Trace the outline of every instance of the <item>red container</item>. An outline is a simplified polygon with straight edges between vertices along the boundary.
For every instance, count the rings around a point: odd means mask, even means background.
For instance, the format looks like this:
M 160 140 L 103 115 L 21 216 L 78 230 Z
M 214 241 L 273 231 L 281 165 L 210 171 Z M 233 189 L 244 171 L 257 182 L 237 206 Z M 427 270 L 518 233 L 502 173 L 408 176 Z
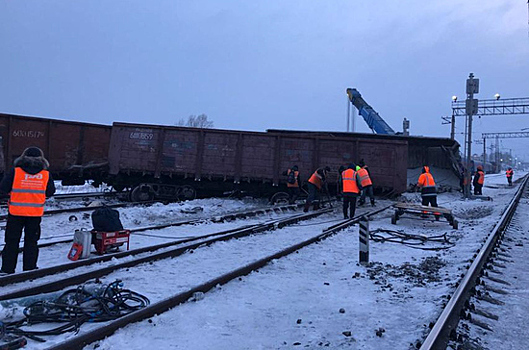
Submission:
M 130 236 L 130 230 L 124 230 L 112 232 L 101 232 L 92 230 L 92 232 L 94 239 L 94 243 L 97 253 L 101 255 L 111 249 L 117 248 L 121 246 L 125 243 L 127 244 L 127 250 L 129 250 Z

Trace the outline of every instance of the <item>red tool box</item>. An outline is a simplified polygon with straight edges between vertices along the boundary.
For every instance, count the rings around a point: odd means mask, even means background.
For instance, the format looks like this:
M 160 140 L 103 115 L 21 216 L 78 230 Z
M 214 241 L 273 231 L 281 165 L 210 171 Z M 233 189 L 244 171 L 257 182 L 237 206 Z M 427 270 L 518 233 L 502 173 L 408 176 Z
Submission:
M 111 232 L 106 232 L 96 231 L 92 230 L 93 238 L 93 242 L 95 247 L 98 254 L 103 254 L 110 250 L 116 250 L 125 243 L 127 244 L 127 250 L 129 250 L 130 236 L 130 230 L 123 230 Z

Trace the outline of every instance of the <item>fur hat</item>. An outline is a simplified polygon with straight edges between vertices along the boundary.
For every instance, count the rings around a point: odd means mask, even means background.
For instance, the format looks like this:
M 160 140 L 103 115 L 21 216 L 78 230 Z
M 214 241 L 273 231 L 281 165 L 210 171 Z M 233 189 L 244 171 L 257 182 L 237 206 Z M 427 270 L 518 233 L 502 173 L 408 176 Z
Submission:
M 20 157 L 16 158 L 14 162 L 14 166 L 17 167 L 22 166 L 20 167 L 27 166 L 35 166 L 39 167 L 40 166 L 44 169 L 49 169 L 49 164 L 48 160 L 44 156 L 43 151 L 37 147 L 33 146 L 25 149 Z
M 25 149 L 22 155 L 22 156 L 31 157 L 43 157 L 44 159 L 44 154 L 42 150 L 40 148 L 36 147 L 29 147 Z

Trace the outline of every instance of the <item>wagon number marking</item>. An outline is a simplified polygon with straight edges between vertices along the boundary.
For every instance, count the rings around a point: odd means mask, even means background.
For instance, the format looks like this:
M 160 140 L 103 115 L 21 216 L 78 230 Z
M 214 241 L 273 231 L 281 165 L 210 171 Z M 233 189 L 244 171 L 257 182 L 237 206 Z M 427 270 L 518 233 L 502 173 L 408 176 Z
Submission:
M 44 132 L 40 131 L 26 130 L 14 130 L 13 133 L 13 137 L 22 137 L 37 138 L 44 137 Z
M 152 133 L 135 132 L 131 132 L 129 138 L 132 139 L 151 140 L 154 138 L 154 134 Z

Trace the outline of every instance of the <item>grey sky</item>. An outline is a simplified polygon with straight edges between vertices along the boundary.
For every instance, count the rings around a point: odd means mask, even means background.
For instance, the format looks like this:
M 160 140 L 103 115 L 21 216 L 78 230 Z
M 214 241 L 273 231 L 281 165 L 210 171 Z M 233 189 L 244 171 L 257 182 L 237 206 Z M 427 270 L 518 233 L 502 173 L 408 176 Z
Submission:
M 4 112 L 110 124 L 119 121 L 173 125 L 178 119 L 194 114 L 206 113 L 218 128 L 261 131 L 270 128 L 323 130 L 346 130 L 346 87 L 356 87 L 364 97 L 394 129 L 400 130 L 403 116 L 411 119 L 411 134 L 449 136 L 449 126 L 441 125 L 441 115 L 451 115 L 450 103 L 452 94 L 464 99 L 465 81 L 471 71 L 480 79 L 480 98 L 491 98 L 497 91 L 504 97 L 529 97 L 529 38 L 526 0 L 361 1 L 357 0 L 315 1 L 244 1 L 240 0 L 146 1 L 42 1 L 0 0 L 0 111 Z M 481 137 L 481 132 L 516 131 L 529 126 L 528 117 L 483 117 L 475 122 L 475 137 Z M 503 145 L 529 157 L 528 139 L 503 141 Z M 357 131 L 369 131 L 361 119 Z M 464 119 L 458 119 L 458 133 L 463 131 Z

